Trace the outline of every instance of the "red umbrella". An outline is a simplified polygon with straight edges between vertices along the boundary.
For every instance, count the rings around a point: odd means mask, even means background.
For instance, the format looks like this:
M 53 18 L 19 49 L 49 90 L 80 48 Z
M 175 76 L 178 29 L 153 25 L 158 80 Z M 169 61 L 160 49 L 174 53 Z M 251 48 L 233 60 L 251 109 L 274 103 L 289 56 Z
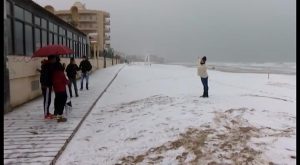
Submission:
M 67 47 L 62 45 L 49 45 L 44 47 L 43 47 L 39 49 L 35 52 L 33 54 L 32 58 L 37 57 L 46 57 L 52 55 L 61 55 L 70 54 L 74 53 L 74 51 Z

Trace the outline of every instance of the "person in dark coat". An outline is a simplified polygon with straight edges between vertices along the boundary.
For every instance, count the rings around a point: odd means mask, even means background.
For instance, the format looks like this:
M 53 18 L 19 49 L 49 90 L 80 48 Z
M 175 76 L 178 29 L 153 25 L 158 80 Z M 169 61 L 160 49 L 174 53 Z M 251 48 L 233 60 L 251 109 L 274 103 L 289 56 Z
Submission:
M 60 122 L 65 122 L 67 119 L 61 115 L 63 115 L 63 113 L 67 99 L 66 85 L 70 84 L 64 73 L 64 69 L 63 65 L 58 61 L 60 61 L 58 57 L 57 60 L 54 66 L 52 77 L 53 89 L 55 93 L 54 108 L 55 108 L 54 113 L 55 116 L 57 116 L 57 121 Z
M 81 86 L 80 90 L 83 90 L 83 80 L 86 79 L 86 88 L 88 91 L 88 85 L 89 81 L 88 83 L 89 77 L 89 72 L 91 71 L 92 67 L 91 63 L 89 62 L 87 57 L 85 56 L 83 56 L 83 59 L 80 64 L 79 67 L 82 73 L 81 76 Z
M 80 70 L 76 63 L 75 64 L 75 59 L 72 57 L 70 60 L 70 65 L 69 63 L 66 69 L 67 75 L 70 82 L 68 86 L 69 88 L 70 97 L 72 97 L 72 85 L 73 83 L 74 87 L 76 97 L 78 97 L 78 92 L 76 80 L 77 71 Z
M 56 61 L 55 56 L 48 56 L 48 60 L 44 60 L 42 61 L 41 70 L 38 69 L 36 70 L 40 72 L 40 81 L 42 93 L 44 99 L 43 100 L 44 118 L 47 119 L 52 119 L 54 115 L 49 112 L 49 108 L 51 103 L 52 83 L 52 77 L 53 65 L 55 62 Z

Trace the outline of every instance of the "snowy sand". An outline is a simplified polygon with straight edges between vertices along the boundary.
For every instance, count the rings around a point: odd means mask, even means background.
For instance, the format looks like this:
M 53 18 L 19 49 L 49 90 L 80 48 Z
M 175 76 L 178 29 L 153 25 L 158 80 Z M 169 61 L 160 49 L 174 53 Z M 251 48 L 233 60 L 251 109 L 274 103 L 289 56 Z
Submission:
M 239 164 L 244 161 L 254 164 L 296 164 L 296 75 L 280 75 L 272 74 L 268 80 L 267 74 L 241 73 L 231 73 L 209 70 L 209 98 L 200 98 L 202 91 L 202 85 L 200 79 L 196 74 L 195 68 L 172 65 L 158 65 L 146 66 L 141 63 L 124 67 L 109 89 L 98 102 L 57 162 L 58 165 L 75 164 L 99 164 L 103 165 L 124 164 L 223 164 Z

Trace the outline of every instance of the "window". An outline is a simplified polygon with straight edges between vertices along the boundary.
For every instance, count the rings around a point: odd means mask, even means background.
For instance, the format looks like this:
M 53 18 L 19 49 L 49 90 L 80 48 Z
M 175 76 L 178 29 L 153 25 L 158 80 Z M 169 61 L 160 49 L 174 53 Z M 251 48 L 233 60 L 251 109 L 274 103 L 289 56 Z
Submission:
M 25 22 L 32 23 L 32 13 L 30 13 L 30 12 L 25 10 Z
M 47 44 L 47 31 L 46 30 L 42 30 L 42 47 L 46 46 Z
M 85 53 L 84 50 L 85 46 L 86 45 L 82 44 L 82 56 L 86 54 Z
M 58 44 L 58 37 L 55 33 L 54 35 L 54 39 L 53 40 L 54 44 Z
M 35 25 L 36 25 L 40 26 L 41 24 L 41 19 L 40 18 L 35 16 Z
M 67 32 L 67 36 L 68 38 L 72 38 L 72 32 L 68 31 Z
M 39 28 L 35 28 L 35 50 L 38 50 L 41 46 L 41 41 L 40 37 L 42 36 L 40 36 L 41 30 Z
M 74 40 L 73 43 L 73 49 L 75 57 L 77 57 L 76 48 L 76 44 Z
M 59 30 L 59 34 L 61 35 L 65 35 L 65 30 L 64 29 L 60 27 Z
M 58 28 L 57 25 L 54 24 L 53 28 L 55 33 L 57 33 Z
M 49 26 L 48 27 L 49 31 L 53 32 L 54 28 L 53 30 L 53 23 L 51 22 L 49 22 Z
M 66 40 L 64 36 L 62 39 L 63 45 L 67 46 L 66 45 Z
M 73 34 L 73 40 L 77 41 L 77 35 L 75 34 Z
M 32 30 L 32 26 L 28 25 L 25 25 L 25 44 L 26 48 L 25 46 L 26 53 L 24 54 L 28 55 L 32 55 L 33 51 L 33 37 L 32 37 L 33 35 Z
M 59 44 L 62 44 L 63 42 L 62 36 L 59 36 Z
M 7 18 L 7 30 L 8 36 L 7 34 L 8 41 L 8 45 L 7 43 L 8 47 L 8 54 L 12 54 L 13 52 L 13 46 L 12 48 L 13 44 L 12 40 L 13 42 L 12 37 L 12 23 L 10 18 Z
M 85 44 L 83 44 L 83 55 L 87 55 L 86 52 L 87 45 Z
M 7 15 L 11 15 L 11 3 L 8 1 L 6 1 L 6 13 Z
M 82 54 L 81 50 L 82 52 L 81 43 L 79 43 L 78 45 L 79 51 L 78 53 L 79 55 L 80 58 Z
M 82 56 L 85 55 L 85 44 L 83 44 L 82 47 L 83 47 L 82 50 Z
M 69 48 L 73 50 L 73 41 L 71 39 L 70 41 L 69 45 L 70 44 Z
M 24 47 L 23 43 L 24 45 L 23 38 L 23 24 L 21 22 L 17 21 L 15 21 L 15 29 L 14 33 L 15 33 L 14 37 L 15 43 L 15 54 L 19 55 L 23 55 L 24 53 Z
M 78 42 L 75 42 L 75 53 L 78 58 Z
M 44 19 L 42 19 L 41 22 L 42 28 L 47 29 L 47 21 Z
M 70 48 L 70 39 L 67 39 L 67 47 Z
M 84 44 L 82 44 L 81 47 L 81 56 L 80 57 L 84 56 Z
M 22 20 L 24 20 L 24 9 L 20 7 L 15 5 L 14 8 L 14 16 L 19 19 Z
M 49 45 L 52 45 L 53 43 L 53 33 L 49 33 Z

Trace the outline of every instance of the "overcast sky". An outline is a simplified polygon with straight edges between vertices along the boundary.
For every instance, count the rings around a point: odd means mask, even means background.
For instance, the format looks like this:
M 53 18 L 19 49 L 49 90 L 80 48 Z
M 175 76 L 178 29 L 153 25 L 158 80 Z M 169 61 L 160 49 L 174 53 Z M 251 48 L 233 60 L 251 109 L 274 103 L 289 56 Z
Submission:
M 89 9 L 104 10 L 110 12 L 111 18 L 111 46 L 116 50 L 129 54 L 140 55 L 155 54 L 165 58 L 166 60 L 174 62 L 194 62 L 197 57 L 205 55 L 208 60 L 215 62 L 221 61 L 232 62 L 295 62 L 296 56 L 296 0 L 81 0 Z M 51 5 L 58 9 L 69 9 L 74 4 L 75 0 L 33 0 L 42 6 Z

